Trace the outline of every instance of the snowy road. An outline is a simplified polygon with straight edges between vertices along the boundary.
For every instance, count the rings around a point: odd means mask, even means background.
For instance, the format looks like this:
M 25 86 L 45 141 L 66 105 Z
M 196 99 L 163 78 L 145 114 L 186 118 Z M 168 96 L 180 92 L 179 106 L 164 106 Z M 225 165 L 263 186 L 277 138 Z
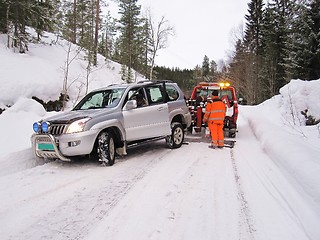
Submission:
M 88 240 L 109 239 L 137 239 L 141 240 L 158 239 L 195 239 L 208 240 L 216 239 L 245 240 L 276 239 L 283 240 L 300 239 L 315 239 L 320 236 L 319 232 L 315 231 L 318 220 L 316 215 L 309 209 L 310 203 L 304 192 L 293 185 L 293 180 L 284 172 L 267 156 L 254 135 L 246 118 L 240 116 L 237 143 L 234 149 L 213 150 L 208 148 L 206 143 L 191 143 L 175 150 L 166 149 L 163 140 L 130 150 L 126 158 L 118 159 L 113 167 L 101 167 L 96 163 L 84 160 L 76 163 L 51 162 L 40 165 L 35 164 L 6 173 L 2 168 L 0 179 L 0 239 L 84 239 Z M 30 149 L 20 153 L 16 153 L 15 157 L 27 158 L 31 156 Z

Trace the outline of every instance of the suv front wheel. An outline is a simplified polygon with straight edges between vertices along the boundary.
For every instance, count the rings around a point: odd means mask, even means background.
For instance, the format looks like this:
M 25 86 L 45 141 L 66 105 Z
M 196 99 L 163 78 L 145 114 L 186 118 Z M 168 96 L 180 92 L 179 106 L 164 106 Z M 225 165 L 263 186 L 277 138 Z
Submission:
M 184 139 L 184 130 L 182 124 L 178 122 L 175 122 L 171 124 L 171 135 L 170 135 L 166 137 L 166 142 L 169 148 L 173 149 L 176 148 L 180 148 L 183 143 Z
M 111 132 L 104 131 L 102 132 L 101 132 L 97 138 L 97 153 L 100 161 L 104 164 L 111 166 L 114 164 L 115 160 L 116 149 L 115 146 L 114 138 Z

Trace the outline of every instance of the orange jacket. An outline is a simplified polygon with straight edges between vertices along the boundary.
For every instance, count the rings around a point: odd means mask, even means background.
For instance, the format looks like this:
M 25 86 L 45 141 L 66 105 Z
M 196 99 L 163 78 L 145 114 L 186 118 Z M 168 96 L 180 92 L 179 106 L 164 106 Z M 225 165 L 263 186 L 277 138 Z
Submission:
M 211 121 L 212 123 L 223 124 L 226 113 L 226 107 L 224 102 L 218 97 L 213 97 L 212 101 L 207 104 L 205 112 L 203 119 L 203 122 L 209 122 Z

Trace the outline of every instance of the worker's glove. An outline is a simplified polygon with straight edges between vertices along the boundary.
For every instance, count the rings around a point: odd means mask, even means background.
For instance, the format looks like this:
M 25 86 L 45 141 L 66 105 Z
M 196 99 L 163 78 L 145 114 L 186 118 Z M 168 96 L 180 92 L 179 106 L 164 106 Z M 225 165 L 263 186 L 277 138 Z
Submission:
M 210 137 L 210 131 L 208 127 L 206 125 L 205 132 L 205 137 L 208 138 Z

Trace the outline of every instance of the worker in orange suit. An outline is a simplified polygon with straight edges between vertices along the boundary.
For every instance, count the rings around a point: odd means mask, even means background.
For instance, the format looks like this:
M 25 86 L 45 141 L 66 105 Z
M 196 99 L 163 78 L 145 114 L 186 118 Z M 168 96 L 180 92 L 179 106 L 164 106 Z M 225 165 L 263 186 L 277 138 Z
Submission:
M 224 102 L 218 97 L 219 93 L 219 91 L 217 90 L 213 90 L 212 95 L 211 101 L 207 104 L 203 120 L 204 123 L 207 123 L 208 126 L 211 134 L 212 142 L 210 146 L 208 147 L 213 148 L 223 148 L 224 146 L 224 136 L 223 132 L 224 120 L 226 113 L 226 107 Z

